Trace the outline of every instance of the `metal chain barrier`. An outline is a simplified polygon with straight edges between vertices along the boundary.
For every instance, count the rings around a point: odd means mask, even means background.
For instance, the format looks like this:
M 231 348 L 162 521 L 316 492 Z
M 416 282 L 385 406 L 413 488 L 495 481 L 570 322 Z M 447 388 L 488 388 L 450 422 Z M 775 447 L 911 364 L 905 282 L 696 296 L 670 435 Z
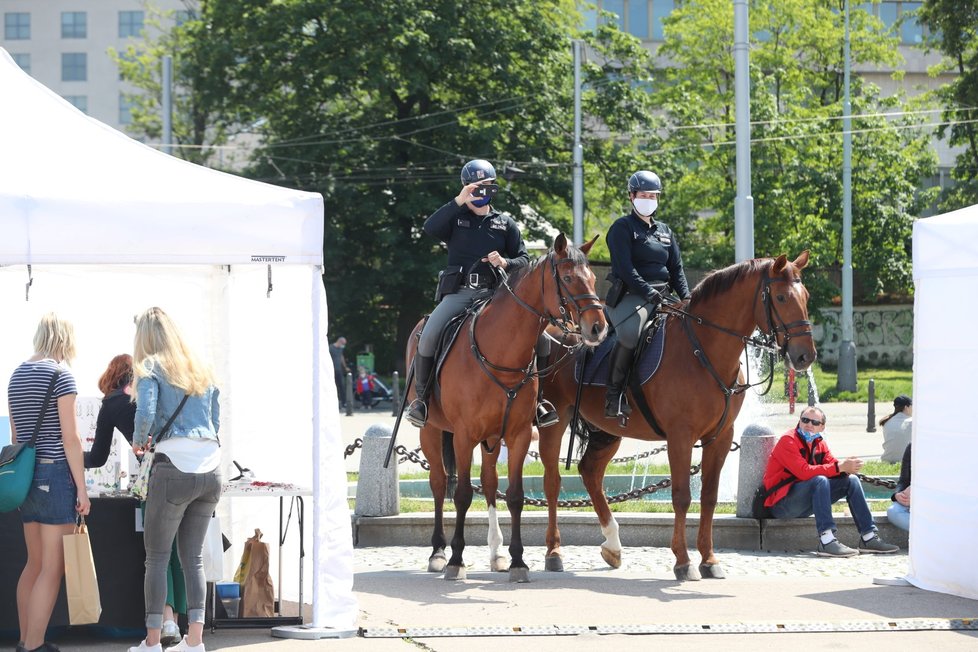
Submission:
M 883 478 L 872 477 L 857 473 L 856 476 L 862 481 L 875 486 L 892 489 L 895 489 L 897 485 L 896 481 L 881 479 Z
M 348 457 L 354 453 L 357 449 L 362 448 L 363 444 L 363 440 L 361 438 L 357 438 L 354 443 L 346 447 L 345 451 L 344 458 Z

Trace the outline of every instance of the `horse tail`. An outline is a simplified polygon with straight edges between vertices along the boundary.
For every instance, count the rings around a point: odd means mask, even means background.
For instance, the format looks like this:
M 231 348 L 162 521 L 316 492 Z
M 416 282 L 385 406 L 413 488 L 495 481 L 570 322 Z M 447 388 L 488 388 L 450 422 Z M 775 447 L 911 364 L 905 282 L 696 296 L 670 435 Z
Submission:
M 591 433 L 590 429 L 581 418 L 578 422 L 579 425 L 577 429 L 578 444 L 577 449 L 577 458 L 580 459 L 584 454 L 588 445 Z
M 454 445 L 454 433 L 447 431 L 442 431 L 442 456 L 447 478 L 446 496 L 453 496 L 457 487 L 457 469 Z

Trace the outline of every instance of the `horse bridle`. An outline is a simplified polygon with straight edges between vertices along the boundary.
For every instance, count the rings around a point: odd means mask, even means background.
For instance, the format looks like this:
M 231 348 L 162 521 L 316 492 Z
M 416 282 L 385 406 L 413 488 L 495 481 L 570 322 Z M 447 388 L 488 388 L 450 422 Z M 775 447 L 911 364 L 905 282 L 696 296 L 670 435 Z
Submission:
M 779 282 L 784 283 L 800 283 L 800 279 L 787 280 L 781 277 L 764 277 L 760 280 L 755 296 L 759 294 L 765 309 L 768 325 L 768 331 L 764 334 L 774 339 L 774 345 L 768 345 L 774 347 L 782 357 L 786 357 L 790 339 L 798 337 L 813 337 L 812 322 L 808 320 L 798 320 L 787 324 L 776 307 L 772 299 L 771 285 Z M 784 336 L 783 343 L 779 348 L 775 346 L 777 342 L 777 335 L 780 331 Z M 792 334 L 791 329 L 800 327 L 806 330 Z M 775 322 L 775 316 L 777 320 L 777 326 Z

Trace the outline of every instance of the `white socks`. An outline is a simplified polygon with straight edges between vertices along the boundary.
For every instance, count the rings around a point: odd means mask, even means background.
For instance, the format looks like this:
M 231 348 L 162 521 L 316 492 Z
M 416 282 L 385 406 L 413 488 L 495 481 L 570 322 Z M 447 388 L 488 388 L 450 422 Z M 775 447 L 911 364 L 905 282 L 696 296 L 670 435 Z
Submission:
M 834 532 L 831 530 L 826 530 L 820 534 L 820 540 L 822 544 L 828 544 L 836 538 Z

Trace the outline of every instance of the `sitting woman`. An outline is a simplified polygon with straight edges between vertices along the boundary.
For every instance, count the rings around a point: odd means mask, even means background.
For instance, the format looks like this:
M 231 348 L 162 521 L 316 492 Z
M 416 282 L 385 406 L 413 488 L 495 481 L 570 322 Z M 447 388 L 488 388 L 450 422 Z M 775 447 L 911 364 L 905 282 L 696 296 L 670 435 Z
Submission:
M 908 444 L 904 452 L 901 467 L 901 473 L 896 487 L 897 491 L 890 497 L 893 503 L 887 510 L 887 517 L 890 523 L 903 530 L 909 531 L 911 492 L 911 444 Z

